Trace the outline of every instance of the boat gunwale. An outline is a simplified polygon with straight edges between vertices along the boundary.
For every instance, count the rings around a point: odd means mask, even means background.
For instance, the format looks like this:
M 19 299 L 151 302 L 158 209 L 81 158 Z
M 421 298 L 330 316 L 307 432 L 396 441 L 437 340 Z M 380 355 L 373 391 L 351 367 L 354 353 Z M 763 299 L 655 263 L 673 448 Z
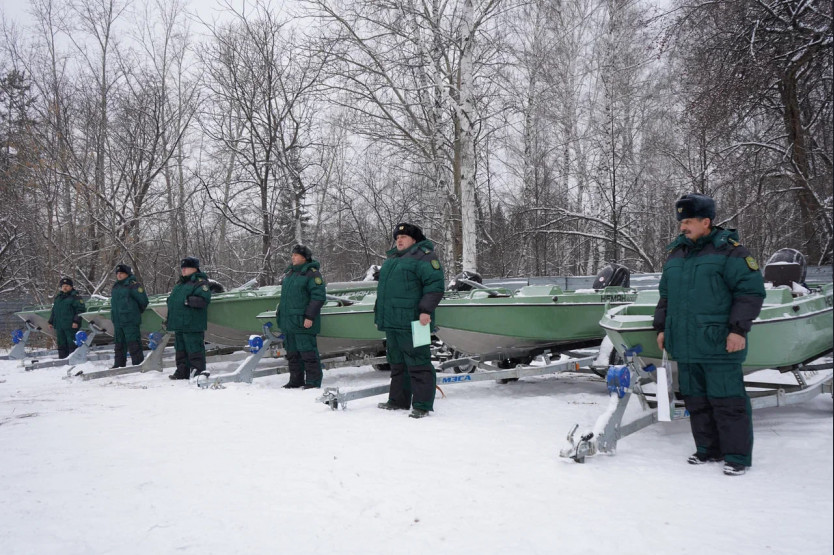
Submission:
M 757 319 L 752 322 L 752 325 L 759 325 L 771 323 L 777 323 L 787 321 L 794 321 L 819 315 L 825 312 L 834 310 L 834 307 L 829 306 L 819 310 L 800 315 L 775 318 L 770 318 L 763 320 L 757 318 Z M 641 327 L 619 328 L 607 326 L 603 323 L 607 320 L 615 320 L 606 316 L 599 324 L 602 328 L 614 331 L 641 331 L 654 330 L 654 327 Z

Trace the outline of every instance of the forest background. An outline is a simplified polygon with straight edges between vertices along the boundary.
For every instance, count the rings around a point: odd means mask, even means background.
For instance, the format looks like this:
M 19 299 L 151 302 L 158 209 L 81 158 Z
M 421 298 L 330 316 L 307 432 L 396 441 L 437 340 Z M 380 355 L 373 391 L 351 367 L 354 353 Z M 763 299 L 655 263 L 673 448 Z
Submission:
M 182 256 L 198 256 L 209 275 L 231 288 L 255 277 L 261 285 L 277 282 L 294 243 L 309 244 L 329 281 L 358 279 L 392 247 L 391 229 L 399 221 L 417 222 L 437 245 L 448 276 L 466 268 L 490 277 L 594 274 L 605 262 L 616 261 L 636 271 L 659 271 L 677 228 L 672 207 L 681 193 L 700 192 L 717 198 L 719 225 L 739 229 L 744 244 L 761 260 L 783 247 L 799 248 L 815 266 L 832 264 L 832 129 L 832 1 L 801 0 L 649 1 L 633 0 L 331 0 L 187 2 L 183 0 L 31 0 L 23 17 L 0 10 L 0 297 L 47 302 L 64 274 L 85 294 L 109 294 L 115 264 L 129 263 L 152 294 L 172 288 Z

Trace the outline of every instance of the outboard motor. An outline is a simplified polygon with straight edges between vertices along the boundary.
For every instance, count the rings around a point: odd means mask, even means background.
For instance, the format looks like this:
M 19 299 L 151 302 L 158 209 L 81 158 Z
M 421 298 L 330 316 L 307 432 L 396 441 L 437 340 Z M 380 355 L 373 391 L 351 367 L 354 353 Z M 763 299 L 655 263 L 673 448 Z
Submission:
M 452 278 L 448 285 L 447 290 L 463 292 L 471 290 L 475 288 L 469 283 L 466 283 L 464 280 L 480 284 L 483 284 L 483 279 L 479 273 L 470 271 L 463 271 Z
M 209 290 L 213 293 L 221 293 L 225 292 L 225 287 L 217 281 L 208 278 L 208 282 Z
M 376 265 L 371 265 L 363 278 L 362 281 L 379 281 L 380 266 Z
M 600 290 L 610 286 L 630 287 L 630 272 L 628 268 L 622 265 L 614 263 L 609 263 L 598 273 L 594 281 L 593 288 L 596 290 Z
M 788 248 L 784 248 L 775 252 L 766 263 L 764 270 L 764 281 L 772 283 L 774 287 L 785 285 L 792 287 L 793 282 L 804 285 L 806 279 L 807 269 L 807 263 L 803 254 L 796 249 Z

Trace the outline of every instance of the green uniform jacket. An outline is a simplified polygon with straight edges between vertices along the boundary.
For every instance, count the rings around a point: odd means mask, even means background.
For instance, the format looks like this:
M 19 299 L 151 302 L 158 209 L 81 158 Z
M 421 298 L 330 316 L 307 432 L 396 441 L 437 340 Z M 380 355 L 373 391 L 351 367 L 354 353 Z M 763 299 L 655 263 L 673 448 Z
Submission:
M 186 277 L 182 275 L 178 284 L 174 287 L 167 300 L 168 313 L 166 326 L 169 331 L 190 332 L 201 332 L 207 329 L 207 307 L 211 299 L 211 294 L 208 282 L 208 276 L 204 273 L 199 271 Z
M 112 289 L 111 298 L 111 319 L 114 326 L 139 325 L 141 321 L 141 315 L 148 305 L 149 301 L 146 293 L 141 283 L 138 282 L 133 274 L 131 274 L 122 280 L 117 280 Z
M 746 336 L 759 313 L 765 296 L 763 278 L 755 261 L 747 249 L 739 244 L 737 231 L 715 227 L 709 234 L 693 242 L 682 234 L 666 248 L 671 252 L 664 266 L 660 284 L 660 300 L 656 308 L 653 323 L 655 330 L 665 332 L 664 340 L 666 349 L 674 360 L 685 363 L 742 363 L 746 357 L 748 349 L 732 353 L 726 352 L 726 338 L 731 332 Z
M 276 314 L 278 326 L 284 333 L 311 334 L 319 334 L 321 325 L 320 318 L 320 311 L 326 299 L 326 286 L 319 270 L 320 266 L 318 261 L 312 260 L 301 265 L 288 267 L 281 283 L 281 295 Z M 303 326 L 304 319 L 309 319 L 313 321 L 313 325 L 309 329 Z
M 56 328 L 63 329 L 72 328 L 73 323 L 79 324 L 80 330 L 81 320 L 80 314 L 86 311 L 85 303 L 76 290 L 72 289 L 68 293 L 60 292 L 55 297 L 49 320 L 49 324 Z
M 428 240 L 424 240 L 400 252 L 395 247 L 386 253 L 388 257 L 383 264 L 380 271 L 375 308 L 375 322 L 379 331 L 394 330 L 411 330 L 411 321 L 418 320 L 421 313 L 431 314 L 434 322 L 433 312 L 442 299 L 444 292 L 444 273 L 434 251 L 434 244 Z

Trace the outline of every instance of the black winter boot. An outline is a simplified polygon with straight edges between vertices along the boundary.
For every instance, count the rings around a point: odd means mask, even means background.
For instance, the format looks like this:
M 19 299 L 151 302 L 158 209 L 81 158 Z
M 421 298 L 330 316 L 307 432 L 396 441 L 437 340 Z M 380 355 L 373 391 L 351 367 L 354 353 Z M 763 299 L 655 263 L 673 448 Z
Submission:
M 378 405 L 378 407 L 390 410 L 394 408 L 407 410 L 411 408 L 411 401 L 412 397 L 410 377 L 406 369 L 405 364 L 391 364 L 390 369 L 391 381 L 389 391 L 389 398 L 385 407 Z
M 68 357 L 69 353 L 68 348 L 65 346 L 60 346 L 59 344 L 58 349 L 58 358 L 60 359 L 64 359 Z
M 191 376 L 203 375 L 208 377 L 209 373 L 206 369 L 206 357 L 204 352 L 188 353 L 188 361 L 191 368 Z
M 133 366 L 137 366 L 144 361 L 144 356 L 142 348 L 140 343 L 135 341 L 127 343 L 127 347 L 131 357 L 131 361 Z
M 319 388 L 321 385 L 323 376 L 321 363 L 317 351 L 305 351 L 300 353 L 303 363 L 304 371 L 306 376 L 304 388 L 306 389 L 313 388 Z
M 125 344 L 121 343 L 115 343 L 114 346 L 114 363 L 112 368 L 119 368 L 126 367 L 126 361 Z
M 173 380 L 189 379 L 190 374 L 188 360 L 188 355 L 186 351 L 175 351 L 175 356 L 176 372 L 168 377 Z
M 301 354 L 297 351 L 290 352 L 287 352 L 286 356 L 288 363 L 288 367 L 290 378 L 287 384 L 282 387 L 288 389 L 301 388 L 304 384 L 304 370 L 303 370 Z

